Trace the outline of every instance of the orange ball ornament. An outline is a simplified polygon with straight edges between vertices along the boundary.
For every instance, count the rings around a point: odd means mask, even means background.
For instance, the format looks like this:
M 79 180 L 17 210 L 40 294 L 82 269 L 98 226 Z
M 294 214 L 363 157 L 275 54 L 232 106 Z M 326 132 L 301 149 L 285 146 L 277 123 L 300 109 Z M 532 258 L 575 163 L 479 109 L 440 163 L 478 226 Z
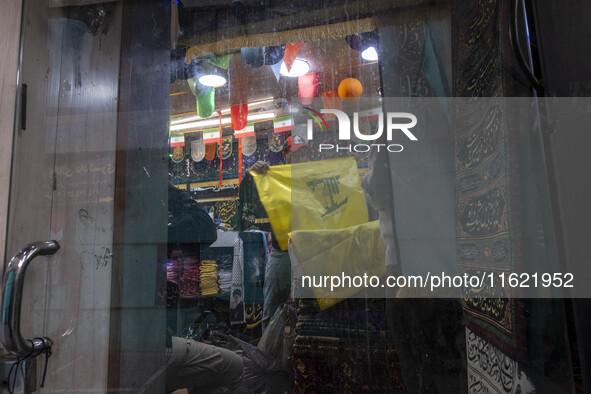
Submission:
M 339 85 L 338 90 L 338 94 L 341 99 L 346 102 L 354 102 L 358 100 L 361 96 L 363 92 L 363 87 L 360 81 L 354 78 L 345 78 Z

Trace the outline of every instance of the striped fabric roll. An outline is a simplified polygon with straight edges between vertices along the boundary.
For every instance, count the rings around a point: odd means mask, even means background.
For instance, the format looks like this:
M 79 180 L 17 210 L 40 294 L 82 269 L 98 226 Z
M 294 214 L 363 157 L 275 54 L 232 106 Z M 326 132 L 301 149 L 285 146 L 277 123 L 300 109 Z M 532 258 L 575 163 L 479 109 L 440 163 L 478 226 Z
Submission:
M 199 259 L 194 257 L 187 257 L 182 260 L 183 269 L 182 280 L 181 295 L 184 297 L 193 297 L 199 295 L 200 283 L 200 276 Z

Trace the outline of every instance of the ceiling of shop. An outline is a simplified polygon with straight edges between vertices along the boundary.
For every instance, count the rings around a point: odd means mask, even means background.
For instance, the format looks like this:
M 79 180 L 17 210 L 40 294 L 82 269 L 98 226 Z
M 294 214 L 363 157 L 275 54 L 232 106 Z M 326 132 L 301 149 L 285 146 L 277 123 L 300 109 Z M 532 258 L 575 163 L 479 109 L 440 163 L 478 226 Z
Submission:
M 297 57 L 307 61 L 310 66 L 310 72 L 321 72 L 320 92 L 337 90 L 340 82 L 345 78 L 352 77 L 359 79 L 364 87 L 363 97 L 374 97 L 378 95 L 379 77 L 377 62 L 368 62 L 361 58 L 360 52 L 351 49 L 344 39 L 330 39 L 326 40 L 304 43 Z M 282 76 L 277 80 L 270 66 L 264 66 L 257 68 L 247 67 L 248 73 L 248 96 L 250 102 L 272 97 L 292 100 L 298 96 L 298 78 Z M 188 114 L 195 113 L 196 109 L 195 97 L 191 92 L 186 81 L 178 80 L 171 85 L 171 115 Z M 228 85 L 216 89 L 216 109 L 221 109 L 229 107 L 229 92 Z M 217 69 L 221 72 L 227 74 L 227 70 Z M 242 76 L 230 76 L 230 78 L 239 78 Z

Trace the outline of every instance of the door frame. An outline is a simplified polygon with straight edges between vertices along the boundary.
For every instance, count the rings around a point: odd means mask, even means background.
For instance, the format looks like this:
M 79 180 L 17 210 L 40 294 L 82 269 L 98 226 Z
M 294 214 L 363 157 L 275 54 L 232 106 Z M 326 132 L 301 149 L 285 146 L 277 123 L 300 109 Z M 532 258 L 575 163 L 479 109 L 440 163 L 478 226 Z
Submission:
M 10 177 L 12 157 L 12 146 L 16 105 L 18 68 L 21 28 L 22 0 L 13 0 L 6 3 L 0 16 L 0 36 L 5 37 L 0 44 L 0 51 L 3 55 L 0 59 L 0 103 L 0 138 L 3 142 L 0 146 L 0 255 L 3 259 L 3 265 L 6 264 L 5 257 L 8 204 L 10 185 Z
M 154 20 L 154 12 L 164 28 L 170 23 L 170 10 L 166 10 L 163 2 L 148 2 L 136 0 L 121 3 L 128 22 L 123 24 L 121 58 L 121 64 L 131 66 L 120 77 L 115 185 L 115 211 L 113 234 L 113 262 L 112 274 L 107 381 L 109 391 L 117 391 L 139 387 L 147 390 L 164 385 L 162 362 L 165 357 L 165 308 L 158 308 L 155 289 L 157 281 L 150 279 L 133 284 L 134 289 L 147 284 L 152 286 L 143 292 L 152 296 L 147 300 L 122 289 L 132 281 L 134 272 L 141 268 L 134 262 L 136 256 L 144 255 L 148 244 L 149 255 L 156 258 L 151 262 L 155 273 L 158 262 L 166 259 L 166 230 L 149 232 L 152 236 L 142 239 L 143 232 L 135 235 L 130 233 L 135 228 L 149 228 L 146 224 L 157 222 L 163 215 L 146 212 L 143 218 L 137 215 L 138 209 L 154 203 L 153 195 L 146 192 L 155 185 L 161 185 L 163 190 L 167 190 L 168 162 L 168 128 L 169 110 L 168 91 L 169 87 L 170 25 L 157 37 L 146 34 Z M 0 252 L 5 266 L 11 256 L 6 256 L 7 227 L 15 124 L 18 114 L 18 76 L 22 29 L 23 0 L 14 0 L 7 3 L 0 16 L 0 32 L 5 39 L 1 43 L 0 72 L 0 137 L 4 143 L 0 145 Z M 147 324 L 145 337 L 149 337 L 147 351 L 154 356 L 153 368 L 146 368 L 146 352 L 141 349 L 122 346 L 129 337 L 133 325 L 130 321 L 139 317 L 147 321 L 159 321 L 162 326 L 161 342 L 158 328 Z M 147 146 L 135 146 L 142 131 L 139 123 L 142 113 L 154 113 L 165 129 L 151 130 L 150 137 L 138 140 L 151 143 Z M 138 94 L 149 87 L 153 89 L 164 88 L 165 95 L 156 101 L 153 95 L 146 95 L 143 100 L 137 100 Z M 165 77 L 159 82 L 152 84 L 137 70 L 142 68 Z M 149 171 L 153 179 L 148 182 L 130 178 L 130 174 L 137 175 L 139 170 L 143 174 Z M 140 54 L 136 51 L 138 42 L 147 36 L 153 39 Z M 134 198 L 138 187 L 143 189 L 143 199 Z M 153 169 L 144 163 L 158 160 Z M 163 200 L 158 199 L 158 207 L 167 201 L 163 191 Z M 98 1 L 80 1 L 79 3 L 94 3 Z M 75 0 L 72 5 L 79 5 Z

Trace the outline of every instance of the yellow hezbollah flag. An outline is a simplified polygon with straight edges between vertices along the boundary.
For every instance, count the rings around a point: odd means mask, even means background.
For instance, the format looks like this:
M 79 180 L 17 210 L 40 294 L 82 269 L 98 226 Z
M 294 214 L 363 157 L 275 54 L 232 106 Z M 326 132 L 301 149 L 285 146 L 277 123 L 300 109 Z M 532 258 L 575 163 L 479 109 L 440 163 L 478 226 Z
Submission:
M 255 181 L 260 199 L 267 212 L 276 238 L 282 250 L 287 250 L 289 232 L 298 230 L 340 229 L 368 222 L 367 207 L 361 185 L 356 162 L 354 158 L 337 159 L 271 167 L 267 173 L 263 174 L 252 173 Z
M 291 233 L 290 244 L 290 255 L 296 282 L 301 286 L 305 285 L 304 276 L 318 278 L 347 276 L 351 277 L 367 275 L 381 277 L 386 274 L 385 259 L 386 246 L 380 235 L 379 221 L 373 221 L 364 224 L 336 230 L 295 231 Z M 335 288 L 324 286 L 311 289 L 321 309 L 325 309 L 358 292 L 360 288 L 345 286 L 344 284 Z M 298 297 L 297 287 L 295 297 Z

